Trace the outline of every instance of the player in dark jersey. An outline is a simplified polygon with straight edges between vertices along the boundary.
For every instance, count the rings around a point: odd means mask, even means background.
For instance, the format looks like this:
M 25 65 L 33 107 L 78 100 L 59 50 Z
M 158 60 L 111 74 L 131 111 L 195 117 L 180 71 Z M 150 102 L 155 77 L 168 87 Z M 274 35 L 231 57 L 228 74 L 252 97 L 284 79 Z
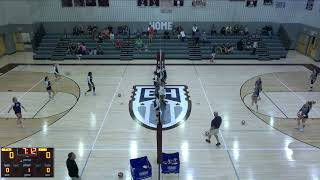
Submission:
M 251 105 L 253 106 L 256 105 L 256 109 L 258 112 L 258 104 L 257 103 L 260 91 L 258 86 L 255 86 L 254 91 L 252 94 L 252 101 Z
M 315 68 L 310 76 L 310 86 L 309 91 L 313 91 L 313 86 L 317 79 L 318 73 L 316 69 Z
M 259 87 L 259 90 L 262 91 L 262 81 L 260 77 L 258 77 L 255 83 L 255 86 Z
M 56 81 L 60 80 L 61 76 L 59 70 L 59 65 L 58 64 L 54 64 L 54 68 L 53 71 L 54 69 L 55 81 Z
M 47 75 L 44 79 L 44 83 L 46 87 L 46 91 L 48 92 L 49 96 L 50 99 L 54 97 L 55 94 L 52 88 L 52 85 L 50 81 L 48 76 Z
M 297 115 L 298 119 L 297 117 L 297 121 L 298 127 L 294 129 L 296 129 L 302 132 L 304 131 L 305 123 L 308 118 L 308 114 L 312 108 L 312 105 L 316 103 L 315 101 L 307 101 L 298 112 Z M 302 122 L 302 127 L 301 125 L 300 121 Z
M 95 88 L 95 86 L 93 82 L 92 72 L 89 72 L 87 77 L 87 81 L 89 89 L 85 92 L 85 95 L 87 95 L 87 93 L 92 91 L 93 89 L 93 95 L 96 95 Z
M 22 104 L 18 101 L 16 97 L 14 97 L 12 98 L 13 104 L 10 108 L 8 112 L 9 114 L 12 108 L 13 109 L 17 118 L 17 125 L 20 125 L 23 129 L 24 127 L 22 121 L 22 113 L 21 108 L 24 109 L 25 112 L 26 110 Z

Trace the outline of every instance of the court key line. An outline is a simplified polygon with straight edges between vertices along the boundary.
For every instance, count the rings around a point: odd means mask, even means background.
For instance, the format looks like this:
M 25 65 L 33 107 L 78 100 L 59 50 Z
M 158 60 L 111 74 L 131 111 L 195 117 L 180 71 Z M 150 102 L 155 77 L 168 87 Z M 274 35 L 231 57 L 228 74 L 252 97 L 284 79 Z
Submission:
M 120 87 L 121 83 L 123 80 L 125 73 L 127 69 L 127 66 L 126 66 L 121 77 L 120 81 L 119 81 L 116 89 L 114 93 L 110 103 L 108 107 L 103 120 L 98 131 L 98 133 L 97 133 L 92 145 L 90 149 L 90 151 L 87 158 L 83 168 L 81 172 L 81 174 L 80 176 L 81 178 L 84 172 L 88 162 L 93 150 L 94 150 L 95 145 L 99 136 L 104 125 L 110 110 L 117 93 Z
M 266 96 L 273 105 L 275 105 L 278 110 L 287 118 L 289 118 L 284 112 L 283 110 L 282 112 L 282 110 L 269 96 L 263 91 L 262 93 Z
M 211 113 L 213 117 L 214 113 L 209 100 L 205 91 L 202 81 L 198 72 L 195 65 L 194 67 L 193 65 L 196 74 L 200 83 L 201 88 L 204 95 L 206 99 L 207 103 L 209 106 L 209 108 L 211 112 Z M 230 153 L 228 149 L 229 149 L 227 145 L 221 132 L 219 130 L 219 133 L 221 137 L 228 155 L 230 160 L 236 176 L 238 180 L 240 180 L 239 174 L 238 173 L 236 169 L 233 161 L 231 157 Z

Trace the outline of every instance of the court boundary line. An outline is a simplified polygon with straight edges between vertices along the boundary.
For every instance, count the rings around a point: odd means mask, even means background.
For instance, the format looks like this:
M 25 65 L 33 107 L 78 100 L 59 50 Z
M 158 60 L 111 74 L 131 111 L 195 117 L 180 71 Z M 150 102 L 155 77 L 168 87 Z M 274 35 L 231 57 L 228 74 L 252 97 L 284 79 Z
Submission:
M 209 100 L 208 98 L 202 82 L 201 77 L 200 77 L 198 72 L 195 66 L 193 66 L 195 73 L 198 78 L 198 80 L 200 84 L 201 88 L 206 100 L 209 107 L 210 111 L 213 117 L 214 113 Z M 224 139 L 223 135 L 219 130 L 219 133 L 226 149 L 228 156 L 231 162 L 231 164 L 235 173 L 236 176 L 238 180 L 240 180 L 240 178 L 235 166 L 235 165 L 231 157 L 230 153 L 228 149 L 228 147 Z
M 116 90 L 114 92 L 113 96 L 105 114 L 105 115 L 98 131 L 91 147 L 91 149 L 87 157 L 84 165 L 81 172 L 80 177 L 82 177 L 87 165 L 90 158 L 93 150 L 94 150 L 95 145 L 97 141 L 103 127 L 107 119 L 107 117 L 109 114 L 109 112 L 113 103 L 117 93 L 119 89 L 125 75 L 127 68 L 127 66 L 125 66 L 125 68 L 122 74 L 121 78 L 118 83 Z
M 29 89 L 23 94 L 22 95 L 18 97 L 18 100 L 24 99 L 22 98 L 27 94 L 34 88 L 44 80 L 44 78 L 41 78 L 40 80 Z M 6 107 L 5 107 L 0 110 L 0 114 L 3 114 L 1 113 L 5 112 L 5 110 L 9 108 L 11 103 L 7 103 L 10 105 Z
M 268 95 L 263 91 L 261 92 L 268 98 L 266 99 L 270 99 L 269 100 L 282 114 L 287 118 L 289 118 L 282 110 Z
M 301 97 L 295 92 L 280 80 L 277 76 L 278 75 L 276 75 L 273 73 L 272 73 L 275 78 L 284 86 L 292 93 L 303 103 L 306 103 L 307 100 L 305 98 Z M 315 108 L 314 110 L 319 117 L 320 115 L 320 114 Z

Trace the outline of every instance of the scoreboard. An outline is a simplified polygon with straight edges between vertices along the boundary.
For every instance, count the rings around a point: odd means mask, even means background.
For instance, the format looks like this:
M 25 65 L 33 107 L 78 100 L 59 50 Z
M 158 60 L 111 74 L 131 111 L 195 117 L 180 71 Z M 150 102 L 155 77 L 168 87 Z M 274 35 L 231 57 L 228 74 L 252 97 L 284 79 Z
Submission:
M 25 148 L 9 148 L 3 147 L 5 148 L 1 148 L 1 176 L 4 177 L 54 177 L 54 148 L 42 148 L 38 147 L 30 148 L 31 147 Z

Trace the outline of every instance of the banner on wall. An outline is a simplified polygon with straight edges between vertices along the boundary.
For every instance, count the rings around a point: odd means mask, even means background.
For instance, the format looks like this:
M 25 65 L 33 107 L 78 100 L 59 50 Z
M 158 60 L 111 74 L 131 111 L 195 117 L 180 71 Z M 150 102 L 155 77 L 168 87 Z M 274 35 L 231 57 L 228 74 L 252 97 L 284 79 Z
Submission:
M 314 0 L 307 0 L 307 2 L 306 9 L 310 11 L 313 9 L 314 4 Z
M 257 5 L 257 0 L 247 0 L 246 5 L 248 7 L 256 7 Z
M 286 2 L 284 1 L 278 1 L 276 2 L 275 3 L 275 8 L 285 8 L 286 4 Z
M 273 5 L 273 0 L 264 0 L 264 3 L 262 4 L 267 5 Z

